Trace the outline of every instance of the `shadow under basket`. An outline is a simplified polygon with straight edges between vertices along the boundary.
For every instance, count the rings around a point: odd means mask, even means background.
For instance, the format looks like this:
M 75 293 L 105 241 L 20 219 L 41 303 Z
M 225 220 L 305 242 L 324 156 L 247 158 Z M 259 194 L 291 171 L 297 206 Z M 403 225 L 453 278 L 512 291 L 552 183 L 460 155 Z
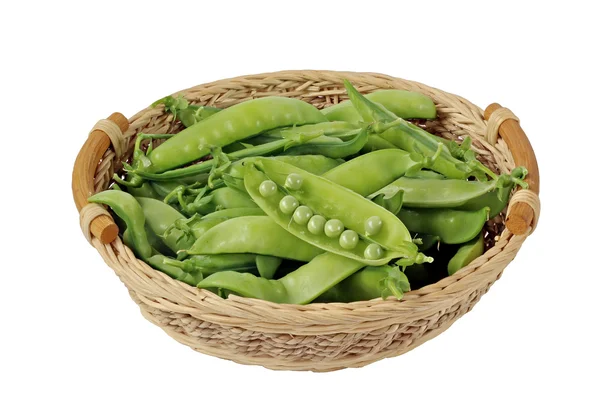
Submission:
M 363 73 L 308 70 L 277 72 L 238 77 L 200 85 L 177 93 L 195 104 L 227 107 L 249 99 L 267 96 L 284 96 L 297 98 L 322 108 L 348 99 L 342 81 L 348 78 L 362 94 L 382 89 L 404 89 L 427 94 L 437 105 L 438 119 L 427 123 L 426 129 L 440 136 L 459 140 L 470 135 L 480 161 L 497 172 L 506 173 L 519 164 L 527 168 L 529 189 L 513 192 L 508 209 L 487 226 L 487 251 L 455 274 L 423 288 L 406 293 L 401 301 L 389 298 L 343 304 L 337 303 L 298 305 L 277 304 L 233 295 L 226 299 L 175 280 L 149 266 L 135 256 L 118 235 L 118 229 L 106 208 L 86 202 L 88 197 L 109 187 L 113 174 L 122 170 L 122 162 L 130 157 L 137 134 L 176 132 L 181 129 L 162 105 L 142 110 L 128 120 L 118 112 L 96 124 L 78 155 L 73 172 L 73 192 L 84 234 L 125 285 L 146 319 L 159 326 L 171 337 L 199 352 L 244 364 L 261 365 L 269 369 L 326 371 L 363 366 L 384 358 L 400 355 L 439 335 L 471 309 L 501 275 L 535 227 L 539 214 L 539 174 L 534 152 L 517 119 L 508 109 L 492 104 L 484 111 L 463 98 L 419 83 L 374 73 Z

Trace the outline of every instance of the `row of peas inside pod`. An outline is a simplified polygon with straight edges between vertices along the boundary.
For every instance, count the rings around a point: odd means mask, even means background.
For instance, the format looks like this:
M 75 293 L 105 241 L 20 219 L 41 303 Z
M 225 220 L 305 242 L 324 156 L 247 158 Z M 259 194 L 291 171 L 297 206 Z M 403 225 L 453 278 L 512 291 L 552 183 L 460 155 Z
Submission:
M 178 133 L 158 135 L 139 133 L 130 164 L 125 164 L 123 175 L 115 175 L 112 187 L 90 197 L 88 201 L 108 205 L 119 225 L 123 241 L 147 264 L 175 279 L 226 297 L 231 294 L 282 303 L 347 302 L 392 297 L 400 300 L 407 291 L 430 284 L 456 272 L 485 252 L 486 222 L 502 213 L 516 184 L 524 187 L 525 168 L 517 167 L 511 173 L 498 175 L 476 159 L 468 137 L 460 143 L 437 137 L 410 121 L 436 119 L 436 107 L 430 98 L 419 93 L 397 90 L 381 90 L 363 96 L 348 82 L 344 82 L 349 100 L 321 110 L 301 100 L 277 96 L 248 100 L 225 109 L 190 104 L 185 98 L 165 97 L 153 105 L 163 105 L 180 128 Z M 165 142 L 153 147 L 154 138 Z

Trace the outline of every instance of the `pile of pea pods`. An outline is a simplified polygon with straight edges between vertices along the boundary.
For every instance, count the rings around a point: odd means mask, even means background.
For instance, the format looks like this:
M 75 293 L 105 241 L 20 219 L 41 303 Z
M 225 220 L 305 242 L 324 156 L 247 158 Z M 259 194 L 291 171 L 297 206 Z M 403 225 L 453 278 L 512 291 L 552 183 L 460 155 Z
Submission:
M 248 100 L 225 109 L 189 104 L 185 99 L 170 97 L 158 100 L 173 117 L 175 134 L 138 134 L 132 157 L 109 189 L 92 196 L 88 201 L 108 205 L 120 227 L 123 241 L 147 264 L 181 282 L 211 291 L 225 298 L 232 294 L 280 303 L 347 302 L 384 298 L 402 299 L 403 294 L 453 274 L 484 253 L 485 223 L 503 211 L 516 184 L 525 187 L 526 169 L 517 166 L 510 174 L 498 174 L 478 161 L 467 136 L 460 144 L 431 134 L 410 121 L 436 119 L 436 108 L 432 100 L 423 94 L 399 90 L 381 90 L 363 96 L 349 82 L 345 82 L 349 100 L 321 110 L 306 102 L 288 97 L 266 97 Z

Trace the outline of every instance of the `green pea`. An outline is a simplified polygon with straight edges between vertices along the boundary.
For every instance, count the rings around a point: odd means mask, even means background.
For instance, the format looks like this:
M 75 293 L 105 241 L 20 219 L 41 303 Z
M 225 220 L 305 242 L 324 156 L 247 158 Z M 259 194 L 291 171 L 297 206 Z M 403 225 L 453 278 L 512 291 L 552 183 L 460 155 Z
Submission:
M 308 229 L 310 233 L 315 234 L 319 234 L 323 232 L 324 230 L 325 223 L 327 222 L 325 218 L 323 216 L 319 215 L 315 215 L 309 220 L 308 225 Z
M 279 205 L 281 211 L 285 214 L 289 215 L 293 213 L 299 205 L 299 204 L 298 200 L 294 197 L 290 195 L 286 195 L 288 196 L 283 197 L 280 202 Z
M 365 231 L 367 235 L 375 235 L 380 232 L 383 223 L 382 222 L 381 218 L 378 216 L 372 216 L 365 221 Z
M 313 215 L 312 211 L 309 207 L 305 206 L 299 206 L 294 212 L 293 217 L 294 221 L 299 224 L 303 225 L 307 224 Z
M 277 186 L 273 181 L 269 180 L 265 180 L 260 184 L 259 189 L 260 194 L 264 197 L 268 197 L 274 195 L 277 191 Z
M 372 260 L 379 259 L 383 257 L 383 250 L 381 246 L 377 244 L 373 243 L 368 245 L 364 252 L 365 259 L 366 258 Z
M 339 243 L 342 248 L 347 249 L 353 249 L 357 246 L 359 238 L 357 233 L 355 231 L 351 230 L 345 230 L 340 236 Z
M 293 190 L 299 190 L 301 187 L 303 182 L 303 178 L 300 174 L 292 173 L 287 176 L 285 183 L 285 187 L 286 187 Z
M 342 222 L 338 219 L 331 219 L 326 222 L 324 228 L 325 235 L 331 238 L 339 236 L 344 230 L 344 226 Z

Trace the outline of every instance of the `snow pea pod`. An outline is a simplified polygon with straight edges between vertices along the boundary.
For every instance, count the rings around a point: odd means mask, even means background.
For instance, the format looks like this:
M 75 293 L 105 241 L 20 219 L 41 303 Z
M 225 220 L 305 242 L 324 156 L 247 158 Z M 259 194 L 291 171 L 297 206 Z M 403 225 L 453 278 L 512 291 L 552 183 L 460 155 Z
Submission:
M 307 135 L 319 135 L 336 137 L 340 135 L 346 136 L 360 127 L 358 124 L 349 123 L 344 121 L 331 121 L 313 124 L 309 124 L 300 126 L 280 128 L 264 133 L 256 137 L 286 138 L 290 135 L 302 134 Z
M 269 217 L 287 231 L 307 242 L 322 249 L 359 261 L 367 265 L 382 265 L 394 258 L 402 258 L 409 264 L 424 257 L 417 252 L 417 247 L 412 243 L 410 234 L 402 222 L 391 213 L 352 191 L 328 180 L 284 163 L 265 158 L 255 160 L 247 165 L 244 180 L 247 191 L 254 200 Z
M 403 150 L 397 149 L 386 149 L 372 152 L 359 156 L 336 167 L 323 174 L 323 178 L 330 180 L 355 192 L 363 196 L 371 194 L 387 185 L 408 172 L 414 172 L 427 165 L 427 160 L 423 157 L 414 153 L 409 153 Z
M 359 93 L 349 82 L 345 80 L 344 84 L 351 102 L 365 122 L 375 122 L 374 131 L 380 133 L 381 137 L 391 143 L 398 148 L 411 152 L 418 152 L 427 157 L 433 157 L 435 153 L 440 153 L 431 167 L 431 169 L 444 175 L 449 178 L 464 179 L 475 175 L 479 177 L 484 173 L 495 179 L 495 174 L 475 159 L 467 163 L 456 158 L 451 154 L 450 149 L 428 132 L 396 116 L 384 107 L 369 100 Z
M 484 253 L 484 235 L 482 231 L 479 235 L 470 241 L 462 245 L 448 263 L 448 274 L 452 275 Z
M 396 149 L 398 148 L 377 134 L 370 134 L 367 143 L 361 150 L 361 153 L 366 153 L 379 150 L 386 149 Z
M 483 226 L 488 219 L 489 208 L 485 207 L 477 211 L 467 211 L 448 209 L 412 209 L 404 208 L 399 211 L 398 216 L 411 232 L 423 233 L 438 236 L 443 243 L 452 244 L 458 244 L 467 242 L 475 237 L 482 230 Z
M 435 119 L 437 114 L 435 105 L 431 99 L 427 96 L 417 92 L 389 89 L 391 90 L 379 90 L 365 95 L 366 98 L 381 105 L 399 117 L 406 119 Z M 331 121 L 346 121 L 352 123 L 357 123 L 361 121 L 361 116 L 352 105 L 351 101 L 345 101 L 335 105 L 322 109 L 321 112 Z
M 369 136 L 369 129 L 365 127 L 356 131 L 354 138 L 345 142 L 340 140 L 339 142 L 315 142 L 312 140 L 304 144 L 292 148 L 284 152 L 284 155 L 320 154 L 321 155 L 332 158 L 344 158 L 359 152 L 367 143 Z
M 245 272 L 256 271 L 256 260 L 258 256 L 254 254 L 215 254 L 213 255 L 194 255 L 182 260 L 166 259 L 164 262 L 165 264 L 179 268 L 184 271 L 190 273 L 201 273 L 205 277 L 217 272 L 224 271 L 232 271 Z
M 172 207 L 159 200 L 140 197 L 136 199 L 142 209 L 145 218 L 146 224 L 151 230 L 155 234 L 160 237 L 167 247 L 172 251 L 176 253 L 181 250 L 189 248 L 194 243 L 195 239 L 194 235 L 188 230 L 173 229 L 177 221 L 181 221 L 186 220 L 184 216 Z
M 298 304 L 307 304 L 329 289 L 365 266 L 358 261 L 348 259 L 344 257 L 329 253 L 324 253 L 317 256 L 305 265 L 277 280 L 271 280 L 249 274 L 230 271 L 219 272 L 211 275 L 198 283 L 197 287 L 206 289 L 213 288 L 225 289 L 242 296 L 270 301 L 275 303 Z
M 148 259 L 152 254 L 152 249 L 149 243 L 145 229 L 145 219 L 143 211 L 140 205 L 131 194 L 118 190 L 105 190 L 94 195 L 88 198 L 88 201 L 92 203 L 99 203 L 108 205 L 125 223 L 127 227 L 128 237 L 126 244 L 131 247 L 135 254 L 143 260 Z
M 321 249 L 299 239 L 288 232 L 266 216 L 246 216 L 227 220 L 215 226 L 199 237 L 187 253 L 192 255 L 197 254 L 249 253 L 267 255 L 302 261 L 309 261 L 317 255 L 323 253 Z
M 227 145 L 256 135 L 264 131 L 284 126 L 301 125 L 322 122 L 327 120 L 315 107 L 306 102 L 291 98 L 271 96 L 242 102 L 226 109 L 185 129 L 172 137 L 152 151 L 149 156 L 151 166 L 144 168 L 151 172 L 160 173 L 199 159 L 209 154 L 211 147 L 223 147 Z
M 222 161 L 214 157 L 213 158 L 202 162 L 185 167 L 171 170 L 160 173 L 138 169 L 132 170 L 131 173 L 145 179 L 153 181 L 163 181 L 180 180 L 192 177 L 196 177 L 195 181 L 201 181 L 200 178 L 211 171 L 219 166 Z M 297 135 L 256 146 L 246 147 L 241 150 L 235 151 L 226 155 L 221 156 L 228 161 L 235 161 L 250 157 L 270 155 L 283 152 L 286 149 L 309 141 L 317 137 L 318 134 L 311 135 L 307 134 L 297 134 Z M 158 151 L 164 144 L 157 148 Z
M 211 200 L 194 210 L 193 213 L 208 214 L 218 210 L 224 209 L 245 208 L 243 209 L 252 208 L 258 208 L 255 202 L 245 193 L 238 190 L 227 187 L 222 187 L 210 192 Z
M 400 271 L 399 267 L 385 266 L 368 266 L 353 274 L 325 292 L 314 301 L 317 302 L 349 302 L 369 300 L 377 298 L 386 298 L 391 295 L 401 300 L 404 293 L 410 290 L 410 285 L 408 279 L 404 273 Z
M 256 255 L 256 266 L 258 270 L 259 274 L 262 278 L 272 279 L 281 264 L 283 260 L 282 258 L 270 256 L 260 255 Z
M 164 273 L 172 278 L 183 282 L 189 284 L 187 285 L 196 286 L 204 277 L 201 272 L 195 272 L 189 273 L 176 266 L 169 264 L 170 259 L 160 254 L 157 254 L 150 257 L 146 262 L 155 269 L 159 271 Z

